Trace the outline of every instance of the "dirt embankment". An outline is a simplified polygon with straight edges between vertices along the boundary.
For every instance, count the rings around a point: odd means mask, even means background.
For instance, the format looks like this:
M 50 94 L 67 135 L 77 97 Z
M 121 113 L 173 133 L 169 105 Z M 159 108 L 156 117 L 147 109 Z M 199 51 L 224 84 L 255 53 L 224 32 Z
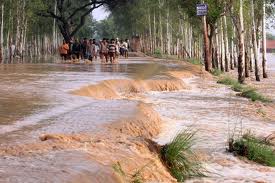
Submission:
M 94 177 L 94 180 L 89 180 L 96 182 L 104 182 L 107 177 L 115 182 L 132 182 L 137 174 L 143 179 L 147 181 L 172 182 L 176 180 L 171 176 L 158 157 L 156 146 L 152 143 L 150 139 L 160 133 L 161 125 L 161 120 L 157 113 L 152 108 L 149 104 L 140 103 L 137 107 L 136 115 L 129 119 L 125 119 L 115 123 L 106 126 L 106 131 L 96 134 L 80 134 L 74 135 L 48 134 L 40 136 L 41 142 L 30 144 L 26 144 L 15 146 L 11 146 L 0 149 L 0 155 L 3 156 L 30 157 L 38 157 L 51 152 L 64 152 L 64 156 L 67 151 L 75 151 L 76 154 L 79 150 L 90 155 L 86 157 L 86 161 L 91 163 L 100 165 L 102 170 L 89 177 L 89 178 Z M 71 174 L 67 179 L 70 182 L 79 182 L 75 175 Z M 36 176 L 42 176 L 49 177 L 54 176 L 49 172 L 44 172 Z M 22 167 L 22 172 L 26 167 Z M 117 168 L 115 167 L 121 167 L 121 170 Z

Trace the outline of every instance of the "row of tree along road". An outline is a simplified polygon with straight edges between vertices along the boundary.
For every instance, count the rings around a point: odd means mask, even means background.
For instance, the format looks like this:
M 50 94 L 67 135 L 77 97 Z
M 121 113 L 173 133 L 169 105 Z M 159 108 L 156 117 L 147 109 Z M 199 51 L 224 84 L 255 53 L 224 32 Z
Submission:
M 197 16 L 197 9 L 198 5 L 196 0 L 80 0 L 52 0 L 48 1 L 38 0 L 3 0 L 1 3 L 1 34 L 0 38 L 1 58 L 13 58 L 13 48 L 15 48 L 14 54 L 22 57 L 26 55 L 31 56 L 35 56 L 45 54 L 53 54 L 61 40 L 61 35 L 68 43 L 73 37 L 77 37 L 79 32 L 85 25 L 86 21 L 92 18 L 90 15 L 96 9 L 103 6 L 108 9 L 111 13 L 107 20 L 103 21 L 101 25 L 105 32 L 110 32 L 109 37 L 129 37 L 134 36 L 139 38 L 140 47 L 143 52 L 160 56 L 169 56 L 174 55 L 181 59 L 193 59 L 204 60 L 205 68 L 208 71 L 215 69 L 227 72 L 238 67 L 239 82 L 243 83 L 248 76 L 254 71 L 256 80 L 260 81 L 262 77 L 267 79 L 266 52 L 266 34 L 267 20 L 271 19 L 274 13 L 274 0 L 205 0 L 204 3 L 208 8 L 207 16 Z M 89 29 L 96 29 L 90 25 Z
M 238 68 L 239 80 L 242 84 L 251 74 L 253 70 L 257 81 L 267 77 L 266 54 L 266 27 L 272 25 L 265 22 L 274 16 L 274 1 L 268 0 L 205 0 L 204 2 L 208 7 L 208 12 L 205 17 L 197 16 L 197 1 L 193 0 L 141 0 L 126 4 L 112 11 L 111 17 L 117 26 L 120 32 L 128 31 L 128 34 L 135 34 L 140 36 L 143 51 L 150 54 L 165 55 L 176 55 L 181 58 L 188 59 L 194 58 L 204 60 L 205 64 L 205 69 L 209 71 L 216 69 L 226 72 Z

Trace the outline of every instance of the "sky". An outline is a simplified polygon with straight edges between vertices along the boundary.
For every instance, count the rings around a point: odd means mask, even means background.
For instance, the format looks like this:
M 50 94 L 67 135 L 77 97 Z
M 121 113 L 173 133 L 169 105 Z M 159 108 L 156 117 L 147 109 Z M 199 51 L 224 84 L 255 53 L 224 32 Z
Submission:
M 93 13 L 93 17 L 98 21 L 102 20 L 107 18 L 109 14 L 109 11 L 108 13 L 104 7 L 100 7 L 100 8 L 94 10 Z

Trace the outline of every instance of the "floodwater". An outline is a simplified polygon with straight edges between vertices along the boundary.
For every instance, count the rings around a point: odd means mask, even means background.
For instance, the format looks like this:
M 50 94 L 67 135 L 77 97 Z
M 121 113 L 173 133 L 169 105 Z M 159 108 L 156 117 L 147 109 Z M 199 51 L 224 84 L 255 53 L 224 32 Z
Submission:
M 271 122 L 264 122 L 246 114 L 246 109 L 249 108 L 249 100 L 235 96 L 237 95 L 229 89 L 224 87 L 215 87 L 216 84 L 208 81 L 201 82 L 199 78 L 193 78 L 184 80 L 192 86 L 192 90 L 168 93 L 153 92 L 148 94 L 149 102 L 154 104 L 157 111 L 165 122 L 163 131 L 156 140 L 159 144 L 165 144 L 172 140 L 179 132 L 187 129 L 197 131 L 195 145 L 196 150 L 204 154 L 206 161 L 204 166 L 210 173 L 210 177 L 204 180 L 217 183 L 224 182 L 273 182 L 275 175 L 275 168 L 267 168 L 263 166 L 250 163 L 245 163 L 238 158 L 226 152 L 227 144 L 229 137 L 237 137 L 249 130 L 258 135 L 267 136 L 273 133 L 275 128 L 275 121 Z M 190 182 L 197 181 L 192 179 Z
M 103 65 L 99 64 L 85 65 L 45 64 L 28 64 L 6 65 L 0 65 L 0 143 L 8 143 L 14 138 L 16 143 L 20 139 L 27 139 L 29 135 L 31 140 L 38 133 L 76 133 L 94 130 L 97 125 L 120 119 L 131 115 L 133 107 L 137 102 L 126 100 L 94 100 L 89 98 L 71 95 L 70 92 L 84 86 L 97 83 L 103 80 L 118 79 L 145 79 L 157 77 L 168 68 L 165 65 L 143 62 L 138 59 L 132 59 L 131 62 L 122 62 L 118 65 Z M 29 132 L 35 130 L 39 129 L 39 132 L 33 134 Z
M 152 92 L 147 95 L 148 101 L 154 104 L 155 108 L 165 122 L 162 133 L 155 139 L 159 144 L 165 144 L 172 140 L 179 132 L 187 129 L 192 130 L 198 130 L 197 135 L 195 148 L 204 154 L 206 161 L 204 166 L 210 173 L 210 177 L 203 179 L 194 179 L 186 182 L 200 182 L 200 181 L 221 183 L 219 182 L 266 182 L 271 183 L 275 182 L 275 168 L 270 168 L 252 163 L 246 163 L 233 155 L 226 152 L 228 139 L 231 137 L 237 137 L 244 133 L 249 131 L 259 136 L 267 136 L 275 132 L 275 118 L 267 121 L 257 118 L 255 114 L 249 113 L 250 103 L 247 99 L 237 97 L 235 92 L 226 87 L 217 85 L 214 81 L 204 80 L 200 78 L 194 77 L 183 80 L 193 88 L 190 90 L 166 93 L 160 92 Z M 264 87 L 260 91 L 275 99 L 275 84 L 275 55 L 268 54 L 268 69 L 270 78 L 264 81 Z
M 68 134 L 91 133 L 104 130 L 103 125 L 110 124 L 124 118 L 129 118 L 135 111 L 139 100 L 152 104 L 154 109 L 159 113 L 164 123 L 161 134 L 154 140 L 161 144 L 168 143 L 180 131 L 189 127 L 199 130 L 197 136 L 197 144 L 195 148 L 205 154 L 205 167 L 212 173 L 209 178 L 205 178 L 205 182 L 273 182 L 275 175 L 275 169 L 243 161 L 231 155 L 226 152 L 226 142 L 233 128 L 237 135 L 242 130 L 253 129 L 257 134 L 266 135 L 274 131 L 274 123 L 267 123 L 241 112 L 249 106 L 249 101 L 235 96 L 234 92 L 227 88 L 216 84 L 210 80 L 194 77 L 182 80 L 192 89 L 170 92 L 147 92 L 145 98 L 134 100 L 126 98 L 111 100 L 100 100 L 71 94 L 71 92 L 85 86 L 99 83 L 104 80 L 125 79 L 143 80 L 167 77 L 166 72 L 185 69 L 184 67 L 174 64 L 166 64 L 162 62 L 158 64 L 148 61 L 144 58 L 132 58 L 128 61 L 123 61 L 117 65 L 102 65 L 98 63 L 89 65 L 43 64 L 32 64 L 0 65 L 0 146 L 25 143 L 39 140 L 40 134 Z M 83 183 L 98 178 L 93 176 L 97 172 L 111 168 L 95 163 L 90 163 L 85 160 L 90 156 L 82 151 L 78 153 L 72 152 L 57 152 L 50 152 L 42 157 L 25 157 L 9 156 L 0 158 L 0 182 L 78 182 L 68 178 L 78 174 Z M 98 182 L 112 182 L 107 177 L 101 177 L 99 172 Z M 203 182 L 202 178 L 189 181 Z M 275 60 L 270 70 L 275 70 Z M 55 175 L 51 180 L 48 178 Z

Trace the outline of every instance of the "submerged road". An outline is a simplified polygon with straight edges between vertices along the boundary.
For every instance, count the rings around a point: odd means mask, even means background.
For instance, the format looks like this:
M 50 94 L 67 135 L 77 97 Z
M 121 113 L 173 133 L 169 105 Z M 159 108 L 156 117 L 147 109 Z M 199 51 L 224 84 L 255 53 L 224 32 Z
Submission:
M 150 59 L 137 57 L 122 61 L 117 65 L 102 65 L 98 62 L 91 65 L 45 64 L 1 65 L 0 70 L 0 163 L 0 183 L 58 182 L 120 182 L 120 178 L 114 175 L 112 167 L 117 161 L 121 162 L 126 172 L 132 174 L 134 170 L 143 167 L 145 180 L 160 182 L 170 182 L 174 181 L 156 155 L 150 151 L 140 138 L 144 136 L 147 138 L 154 137 L 156 141 L 161 144 L 168 143 L 180 131 L 188 127 L 193 127 L 199 130 L 197 144 L 194 148 L 199 151 L 205 166 L 212 174 L 208 178 L 190 180 L 189 182 L 203 181 L 214 182 L 272 182 L 275 175 L 275 169 L 243 161 L 225 152 L 228 135 L 228 129 L 240 124 L 241 119 L 245 129 L 255 130 L 257 134 L 265 135 L 274 131 L 274 119 L 265 121 L 259 117 L 252 117 L 257 109 L 250 101 L 236 96 L 230 89 L 216 84 L 215 80 L 200 74 L 191 75 L 186 73 L 187 68 L 183 65 L 171 62 L 154 62 Z M 178 91 L 162 91 L 170 87 L 175 89 L 167 83 L 158 83 L 160 91 L 148 91 L 142 96 L 136 95 L 136 88 L 127 88 L 135 95 L 126 95 L 122 98 L 116 99 L 98 99 L 73 95 L 72 92 L 86 86 L 98 84 L 105 80 L 115 80 L 119 81 L 132 80 L 138 81 L 134 85 L 144 85 L 141 80 L 151 80 L 155 81 L 169 78 L 168 71 L 172 71 L 187 84 Z M 44 134 L 53 134 L 58 136 L 46 136 L 43 140 L 54 138 L 52 142 L 41 142 L 39 138 Z M 141 109 L 143 116 L 136 117 L 136 113 Z M 141 130 L 137 127 L 132 125 L 141 125 Z M 127 120 L 137 118 L 131 122 Z M 96 133 L 100 137 L 93 137 Z M 241 109 L 245 113 L 239 113 Z M 98 89 L 91 86 L 93 90 Z M 122 121 L 122 126 L 118 122 Z M 160 130 L 160 134 L 155 136 Z

